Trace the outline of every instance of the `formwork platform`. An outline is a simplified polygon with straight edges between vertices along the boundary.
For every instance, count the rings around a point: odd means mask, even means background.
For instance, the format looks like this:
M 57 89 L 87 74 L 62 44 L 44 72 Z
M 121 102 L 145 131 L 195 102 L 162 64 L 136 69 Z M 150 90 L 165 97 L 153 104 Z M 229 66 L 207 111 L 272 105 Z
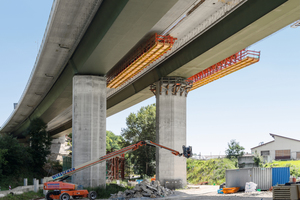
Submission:
M 143 69 L 150 64 L 156 60 L 164 54 L 171 49 L 176 39 L 170 36 L 165 36 L 156 34 L 150 38 L 146 44 L 141 47 L 125 62 L 119 66 L 115 67 L 115 69 L 109 72 L 107 76 L 107 87 L 112 88 L 117 88 L 136 75 Z
M 239 52 L 227 58 L 208 68 L 188 78 L 189 80 L 193 81 L 193 87 L 190 89 L 193 90 L 225 76 L 243 68 L 255 63 L 259 61 L 260 57 L 260 52 L 256 51 L 246 50 L 244 49 Z

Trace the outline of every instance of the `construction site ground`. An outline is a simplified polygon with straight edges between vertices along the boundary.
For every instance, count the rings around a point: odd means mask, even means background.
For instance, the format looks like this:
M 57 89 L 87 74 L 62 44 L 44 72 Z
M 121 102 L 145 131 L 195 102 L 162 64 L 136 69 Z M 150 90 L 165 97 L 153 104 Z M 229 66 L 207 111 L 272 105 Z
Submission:
M 156 198 L 154 199 L 161 200 L 165 200 L 188 199 L 213 200 L 272 200 L 272 192 L 268 191 L 254 192 L 250 193 L 240 192 L 232 194 L 218 194 L 217 191 L 219 188 L 219 186 L 203 185 L 201 185 L 200 188 L 196 189 L 190 189 L 176 190 L 174 196 L 170 196 L 161 198 Z M 149 199 L 151 198 L 147 198 L 143 197 L 144 198 L 130 198 L 133 200 L 140 200 Z M 87 200 L 89 199 L 84 199 Z
M 178 190 L 175 191 L 175 195 L 169 196 L 168 197 L 156 198 L 154 199 L 161 200 L 165 200 L 188 199 L 213 200 L 272 200 L 272 192 L 268 191 L 264 191 L 258 192 L 258 191 L 250 193 L 241 192 L 230 194 L 218 194 L 217 191 L 219 188 L 219 186 L 206 185 L 203 185 L 199 186 L 190 186 L 189 185 L 190 189 L 186 189 Z M 151 198 L 147 198 L 143 197 L 144 198 L 131 198 L 129 199 L 136 200 L 140 200 L 149 199 Z M 14 190 L 15 194 L 19 194 L 23 193 L 21 190 L 19 191 L 15 191 Z M 84 200 L 88 200 L 86 197 L 85 199 L 81 199 Z M 117 199 L 121 200 L 121 198 Z

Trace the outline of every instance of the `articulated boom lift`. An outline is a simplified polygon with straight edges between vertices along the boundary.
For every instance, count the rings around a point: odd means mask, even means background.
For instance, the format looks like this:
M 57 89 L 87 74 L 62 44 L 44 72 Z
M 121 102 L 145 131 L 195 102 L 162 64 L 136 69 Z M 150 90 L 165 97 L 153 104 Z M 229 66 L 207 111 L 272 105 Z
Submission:
M 45 177 L 44 180 L 45 181 L 44 186 L 44 190 L 55 190 L 52 192 L 49 191 L 46 195 L 46 199 L 49 200 L 57 199 L 64 200 L 69 200 L 72 195 L 73 199 L 81 197 L 87 197 L 92 200 L 96 199 L 97 194 L 93 191 L 89 192 L 86 190 L 77 190 L 77 185 L 69 183 L 62 182 L 71 176 L 75 173 L 82 170 L 97 164 L 126 153 L 137 150 L 140 146 L 148 145 L 165 149 L 171 151 L 172 154 L 176 156 L 183 156 L 187 158 L 192 156 L 192 146 L 186 147 L 183 144 L 183 153 L 180 153 L 177 151 L 164 146 L 160 145 L 148 140 L 144 141 L 140 141 L 137 143 L 129 146 L 117 151 L 112 152 L 106 155 L 94 160 L 88 162 L 81 165 L 62 172 L 57 174 L 50 177 Z

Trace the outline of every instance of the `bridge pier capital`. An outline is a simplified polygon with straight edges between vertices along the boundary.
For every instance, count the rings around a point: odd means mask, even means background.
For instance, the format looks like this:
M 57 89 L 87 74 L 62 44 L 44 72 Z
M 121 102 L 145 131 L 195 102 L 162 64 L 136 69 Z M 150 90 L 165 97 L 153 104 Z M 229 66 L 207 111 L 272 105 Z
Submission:
M 184 94 L 185 98 L 192 87 L 193 83 L 192 81 L 185 78 L 179 77 L 163 77 L 162 79 L 157 82 L 151 85 L 150 86 L 150 90 L 155 94 L 153 95 L 157 95 L 157 93 L 160 95 L 164 94 L 167 95 L 175 95 L 183 96 Z

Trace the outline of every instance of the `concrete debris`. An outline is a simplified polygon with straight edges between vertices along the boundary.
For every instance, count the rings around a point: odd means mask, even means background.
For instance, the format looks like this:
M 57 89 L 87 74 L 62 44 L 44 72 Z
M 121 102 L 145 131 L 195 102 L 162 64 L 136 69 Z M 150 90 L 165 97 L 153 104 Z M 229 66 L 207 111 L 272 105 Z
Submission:
M 137 185 L 138 183 L 135 181 L 128 181 L 128 186 L 133 187 Z
M 125 190 L 124 192 L 120 191 L 118 193 L 114 194 L 111 195 L 110 199 L 118 199 L 122 198 L 123 199 L 138 198 L 147 197 L 154 198 L 165 197 L 174 194 L 174 191 L 171 190 L 167 188 L 162 187 L 159 182 L 160 181 L 152 181 L 152 183 L 151 183 L 147 180 L 143 180 L 142 182 L 138 184 L 131 190 Z

